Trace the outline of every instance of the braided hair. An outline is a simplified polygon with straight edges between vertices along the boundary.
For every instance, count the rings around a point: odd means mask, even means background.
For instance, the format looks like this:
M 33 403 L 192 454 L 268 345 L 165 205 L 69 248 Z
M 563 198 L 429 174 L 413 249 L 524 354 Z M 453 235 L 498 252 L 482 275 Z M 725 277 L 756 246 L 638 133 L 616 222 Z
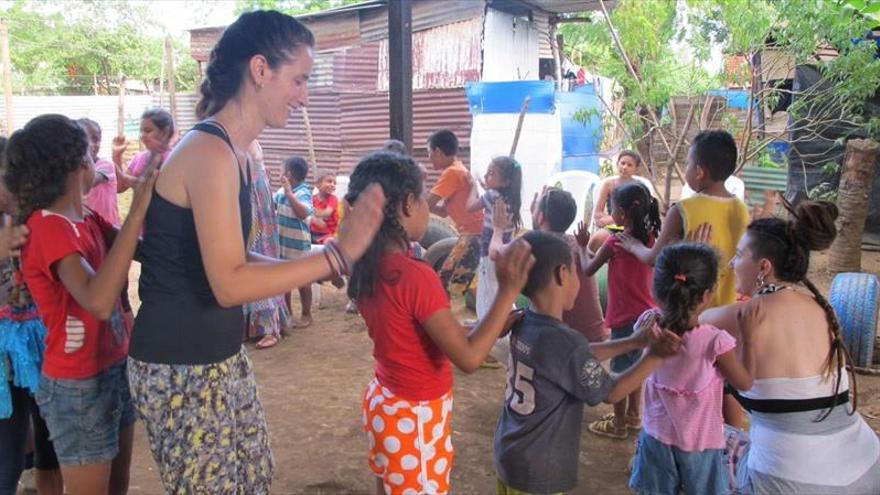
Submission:
M 632 235 L 644 244 L 648 244 L 652 235 L 655 239 L 659 235 L 661 224 L 658 202 L 651 194 L 647 187 L 639 182 L 630 182 L 614 189 L 612 193 L 612 204 L 624 211 L 626 217 L 632 219 Z
M 404 249 L 408 249 L 410 241 L 408 234 L 399 221 L 398 215 L 409 194 L 420 197 L 423 191 L 423 174 L 421 168 L 409 157 L 390 152 L 376 152 L 362 159 L 350 177 L 349 189 L 344 199 L 353 205 L 359 194 L 372 183 L 378 183 L 382 188 L 386 199 L 383 222 L 374 240 L 361 258 L 354 264 L 347 291 L 349 298 L 356 300 L 373 294 L 379 271 L 379 262 L 388 247 L 396 245 Z
M 5 164 L 6 168 L 3 179 L 8 190 L 16 198 L 18 207 L 18 223 L 24 223 L 33 212 L 48 207 L 66 192 L 68 175 L 83 167 L 89 148 L 89 142 L 85 130 L 74 121 L 62 115 L 54 114 L 44 114 L 33 119 L 9 138 L 5 152 Z
M 834 203 L 823 201 L 803 201 L 794 209 L 787 201 L 783 203 L 793 217 L 793 221 L 776 218 L 757 219 L 747 227 L 750 243 L 749 247 L 755 260 L 766 259 L 771 262 L 776 278 L 784 282 L 804 284 L 826 315 L 830 347 L 825 366 L 826 375 L 836 370 L 837 376 L 834 391 L 835 399 L 839 393 L 842 376 L 841 370 L 847 362 L 846 353 L 839 322 L 832 306 L 807 276 L 810 258 L 810 251 L 820 251 L 830 247 L 837 234 L 835 222 L 838 215 L 838 208 Z M 853 376 L 853 408 L 850 414 L 854 413 L 857 405 L 855 376 Z M 817 421 L 824 419 L 833 409 L 833 405 Z
M 664 247 L 656 260 L 654 268 L 653 290 L 654 296 L 663 309 L 659 324 L 660 326 L 680 335 L 692 329 L 690 323 L 692 314 L 702 300 L 705 293 L 716 285 L 718 274 L 718 255 L 712 248 L 704 244 L 692 243 L 681 243 Z

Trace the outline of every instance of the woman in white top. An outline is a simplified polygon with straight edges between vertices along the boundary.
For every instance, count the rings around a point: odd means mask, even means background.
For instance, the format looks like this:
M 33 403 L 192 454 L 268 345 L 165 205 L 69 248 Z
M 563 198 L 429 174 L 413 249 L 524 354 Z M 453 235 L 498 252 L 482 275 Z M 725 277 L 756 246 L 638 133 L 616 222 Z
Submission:
M 792 213 L 793 221 L 770 218 L 753 221 L 740 241 L 732 265 L 736 275 L 738 292 L 754 295 L 748 302 L 707 310 L 701 317 L 701 323 L 711 323 L 728 330 L 737 337 L 743 333 L 750 334 L 754 349 L 755 379 L 752 390 L 732 393 L 751 415 L 748 450 L 737 466 L 738 489 L 743 493 L 880 494 L 880 441 L 856 410 L 855 383 L 851 394 L 843 341 L 838 321 L 830 304 L 807 278 L 810 251 L 828 249 L 836 235 L 835 219 L 838 213 L 835 204 L 824 202 L 802 202 Z

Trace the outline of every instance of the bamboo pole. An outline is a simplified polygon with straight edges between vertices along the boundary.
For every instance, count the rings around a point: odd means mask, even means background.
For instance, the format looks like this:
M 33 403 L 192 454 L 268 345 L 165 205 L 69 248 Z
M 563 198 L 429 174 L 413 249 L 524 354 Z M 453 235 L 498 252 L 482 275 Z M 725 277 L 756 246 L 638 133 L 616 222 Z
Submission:
M 306 107 L 302 107 L 301 110 L 302 110 L 308 147 L 310 165 L 312 169 L 313 177 L 316 177 L 317 171 L 317 162 L 314 143 L 313 135 L 308 111 Z
M 175 73 L 172 44 L 170 35 L 165 38 L 165 54 L 167 66 L 167 73 L 170 108 L 170 112 L 175 121 L 177 120 L 177 112 L 175 82 Z
M 530 101 L 530 96 L 527 96 L 524 100 L 519 116 L 509 156 L 514 159 L 520 137 L 525 115 L 528 109 Z
M 118 112 L 117 123 L 117 136 L 125 136 L 125 114 L 124 110 L 125 90 L 126 77 L 121 73 L 119 74 L 118 91 L 118 97 L 117 108 Z

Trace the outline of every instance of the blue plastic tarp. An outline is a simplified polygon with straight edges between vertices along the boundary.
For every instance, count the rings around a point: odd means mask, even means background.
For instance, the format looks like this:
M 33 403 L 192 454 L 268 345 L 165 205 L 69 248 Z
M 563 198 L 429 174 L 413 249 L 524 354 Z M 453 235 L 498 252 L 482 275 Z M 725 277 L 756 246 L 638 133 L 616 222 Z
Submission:
M 602 116 L 603 110 L 592 85 L 585 85 L 572 92 L 559 92 L 556 96 L 560 114 L 562 137 L 562 170 L 583 170 L 597 173 L 599 166 L 599 159 L 598 154 L 603 138 Z M 587 121 L 576 120 L 575 116 L 580 112 L 586 112 Z
M 550 114 L 554 113 L 556 108 L 554 90 L 554 83 L 550 81 L 514 81 L 510 82 L 478 82 L 468 83 L 465 87 L 471 115 L 476 115 L 486 113 L 506 113 L 519 114 L 525 98 L 530 97 L 528 113 L 543 113 Z
M 746 90 L 735 90 L 721 89 L 719 90 L 710 90 L 706 92 L 707 95 L 724 97 L 727 101 L 727 105 L 732 108 L 743 109 L 748 109 L 749 92 Z

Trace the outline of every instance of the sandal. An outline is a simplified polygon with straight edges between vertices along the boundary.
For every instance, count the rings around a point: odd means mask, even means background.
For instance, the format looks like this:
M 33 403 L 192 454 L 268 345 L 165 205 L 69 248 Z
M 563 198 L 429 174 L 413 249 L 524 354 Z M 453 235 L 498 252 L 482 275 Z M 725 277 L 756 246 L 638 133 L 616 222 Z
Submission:
M 264 336 L 258 341 L 256 345 L 256 349 L 267 349 L 273 347 L 279 343 L 279 337 L 275 335 L 270 334 Z
M 637 431 L 641 429 L 642 425 L 641 416 L 631 416 L 627 415 L 625 418 L 625 423 L 627 428 L 633 430 Z
M 480 368 L 489 369 L 498 369 L 502 367 L 501 362 L 489 355 L 479 366 Z
M 609 438 L 621 440 L 627 438 L 627 429 L 625 425 L 621 427 L 616 426 L 614 419 L 602 419 L 597 421 L 591 422 L 588 426 L 589 431 L 597 435 Z

